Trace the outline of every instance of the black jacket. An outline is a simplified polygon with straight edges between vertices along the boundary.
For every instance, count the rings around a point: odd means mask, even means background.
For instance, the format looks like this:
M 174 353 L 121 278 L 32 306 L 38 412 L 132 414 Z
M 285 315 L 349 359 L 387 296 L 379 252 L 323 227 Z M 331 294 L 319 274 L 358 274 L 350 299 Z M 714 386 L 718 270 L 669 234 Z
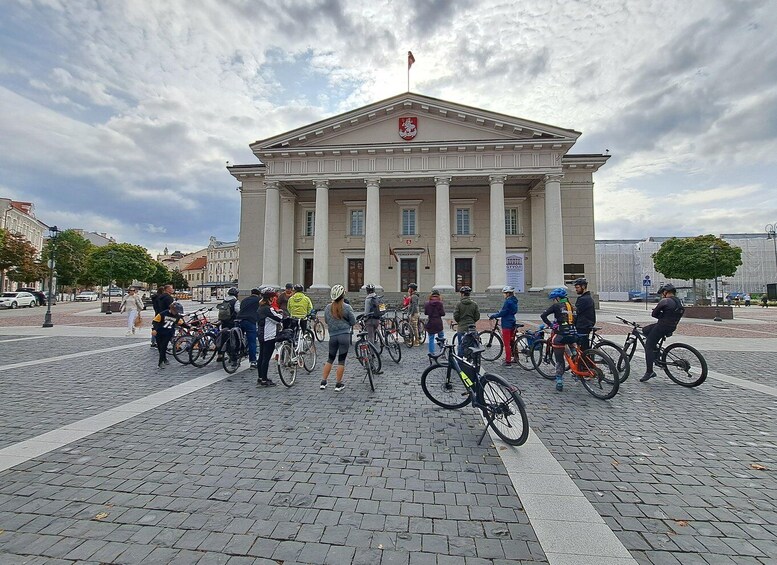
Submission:
M 596 324 L 596 314 L 594 301 L 589 291 L 587 291 L 578 297 L 575 304 L 576 314 L 576 318 L 575 325 L 578 333 L 585 334 L 589 333 Z
M 666 298 L 662 298 L 653 310 L 651 316 L 658 319 L 657 326 L 666 327 L 674 331 L 683 315 L 685 310 L 680 301 L 674 296 L 670 296 Z
M 237 315 L 237 320 L 248 320 L 255 323 L 258 323 L 260 297 L 256 295 L 251 295 L 241 301 L 240 310 Z

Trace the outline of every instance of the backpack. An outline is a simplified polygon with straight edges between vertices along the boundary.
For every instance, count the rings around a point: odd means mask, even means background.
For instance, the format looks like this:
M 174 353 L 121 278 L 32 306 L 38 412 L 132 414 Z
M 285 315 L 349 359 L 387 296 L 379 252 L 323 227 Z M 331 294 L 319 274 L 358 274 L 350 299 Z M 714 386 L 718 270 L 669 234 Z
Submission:
M 383 296 L 375 296 L 372 300 L 371 308 L 370 312 L 370 316 L 374 318 L 382 318 L 386 311 L 386 306 L 383 299 Z
M 232 321 L 234 314 L 234 301 L 228 300 L 224 300 L 217 305 L 218 315 L 218 320 L 221 322 L 228 321 Z
M 559 321 L 559 326 L 558 333 L 564 335 L 569 335 L 576 334 L 575 319 L 575 312 L 570 302 L 568 300 L 561 303 L 562 310 L 561 313 L 561 317 Z

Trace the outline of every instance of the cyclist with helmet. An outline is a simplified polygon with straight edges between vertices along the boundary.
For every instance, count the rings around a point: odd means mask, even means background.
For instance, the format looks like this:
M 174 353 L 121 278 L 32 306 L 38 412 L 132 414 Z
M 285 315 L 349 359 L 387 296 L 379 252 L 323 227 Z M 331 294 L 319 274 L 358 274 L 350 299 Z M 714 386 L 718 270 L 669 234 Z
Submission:
M 576 328 L 579 338 L 579 342 L 583 351 L 587 351 L 590 347 L 589 335 L 596 323 L 596 319 L 595 304 L 590 292 L 587 288 L 588 284 L 587 280 L 581 277 L 576 279 L 573 284 L 578 297 L 575 303 L 576 316 L 575 323 Z
M 330 292 L 331 303 L 324 308 L 324 316 L 330 335 L 328 360 L 324 365 L 320 389 L 324 390 L 336 356 L 338 362 L 336 374 L 335 392 L 342 391 L 344 387 L 343 378 L 345 363 L 349 350 L 351 329 L 356 323 L 355 314 L 350 304 L 345 303 L 345 288 L 341 285 L 334 285 Z
M 461 301 L 455 306 L 453 317 L 458 324 L 457 331 L 459 335 L 458 348 L 458 355 L 462 357 L 464 349 L 464 338 L 470 325 L 474 325 L 480 318 L 480 312 L 477 303 L 470 298 L 472 289 L 468 286 L 462 286 L 459 290 L 461 297 Z
M 288 311 L 291 318 L 299 320 L 300 328 L 304 331 L 307 327 L 307 322 L 306 318 L 313 309 L 312 300 L 303 292 L 304 288 L 301 284 L 296 284 L 293 288 L 294 292 L 288 300 L 287 305 Z
M 501 318 L 502 337 L 505 348 L 505 358 L 504 365 L 508 366 L 512 364 L 512 355 L 511 346 L 516 323 L 516 315 L 518 311 L 518 301 L 514 294 L 516 290 L 511 286 L 504 286 L 502 290 L 505 300 L 501 309 L 498 313 L 490 315 L 489 319 Z
M 548 293 L 548 298 L 554 302 L 540 316 L 546 325 L 553 325 L 555 331 L 552 344 L 556 366 L 556 391 L 563 392 L 563 377 L 565 368 L 564 349 L 566 345 L 575 343 L 577 339 L 574 317 L 574 310 L 568 299 L 567 289 L 563 288 L 557 288 Z M 554 322 L 550 322 L 549 315 L 554 315 Z
M 651 316 L 658 319 L 656 323 L 645 326 L 642 330 L 643 334 L 646 338 L 645 343 L 646 372 L 640 381 L 645 382 L 656 376 L 653 367 L 657 353 L 657 344 L 661 339 L 672 335 L 684 313 L 685 309 L 680 301 L 676 296 L 676 289 L 673 284 L 668 283 L 661 286 L 658 291 L 662 298 L 653 310 Z
M 414 283 L 410 283 L 408 286 L 408 302 L 407 306 L 411 329 L 411 333 L 413 337 L 413 346 L 420 346 L 420 336 L 418 331 L 419 311 L 419 297 L 417 293 L 418 286 Z
M 364 321 L 365 329 L 368 333 L 368 338 L 372 343 L 376 343 L 377 337 L 377 329 L 379 325 L 381 316 L 379 300 L 376 293 L 375 286 L 368 282 L 365 286 L 365 291 L 368 293 L 365 299 L 364 314 Z
M 230 328 L 234 327 L 237 314 L 240 309 L 240 302 L 238 299 L 239 292 L 237 288 L 233 287 L 227 291 L 227 295 L 224 300 L 229 308 L 230 315 L 228 319 L 222 319 L 222 314 L 218 315 L 221 322 L 222 328 Z M 221 304 L 217 309 L 221 310 Z
M 240 310 L 236 318 L 239 326 L 246 336 L 248 350 L 249 354 L 250 368 L 257 368 L 257 332 L 258 316 L 261 291 L 259 288 L 253 288 L 250 295 L 241 302 Z
M 274 386 L 277 384 L 268 378 L 269 363 L 273 353 L 278 327 L 278 323 L 283 320 L 281 311 L 272 307 L 273 300 L 277 297 L 277 293 L 275 289 L 271 287 L 265 287 L 261 293 L 261 300 L 259 301 L 257 319 L 257 333 L 260 344 L 258 364 L 258 375 L 257 384 L 264 386 Z
M 426 325 L 426 330 L 428 334 L 428 355 L 435 355 L 435 336 L 444 340 L 445 336 L 444 332 L 442 319 L 445 315 L 444 306 L 438 289 L 432 289 L 429 299 L 424 306 L 425 315 L 428 317 Z

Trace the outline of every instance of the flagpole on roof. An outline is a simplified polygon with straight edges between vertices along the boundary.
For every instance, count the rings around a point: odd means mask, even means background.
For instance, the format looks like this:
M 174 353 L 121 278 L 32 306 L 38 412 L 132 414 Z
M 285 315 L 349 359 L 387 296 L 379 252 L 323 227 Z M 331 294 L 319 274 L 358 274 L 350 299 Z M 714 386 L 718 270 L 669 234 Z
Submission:
M 410 81 L 409 79 L 410 69 L 412 65 L 415 61 L 415 59 L 411 51 L 408 51 L 408 56 L 407 77 L 407 90 L 409 93 L 410 89 Z

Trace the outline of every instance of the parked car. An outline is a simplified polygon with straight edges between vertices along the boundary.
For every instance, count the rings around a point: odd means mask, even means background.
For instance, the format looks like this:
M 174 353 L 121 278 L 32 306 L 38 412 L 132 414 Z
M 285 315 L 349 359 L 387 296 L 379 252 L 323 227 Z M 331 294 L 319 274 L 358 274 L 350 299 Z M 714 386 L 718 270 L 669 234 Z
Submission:
M 645 290 L 628 290 L 629 301 L 640 302 L 645 300 Z M 658 302 L 661 298 L 658 294 L 653 292 L 648 292 L 648 302 Z
M 142 297 L 143 305 L 143 309 L 146 310 L 149 306 L 153 306 L 153 298 L 156 294 L 155 290 L 154 292 L 148 293 L 144 293 Z
M 0 297 L 0 307 L 13 309 L 26 306 L 31 308 L 37 306 L 37 301 L 34 295 L 28 292 L 20 291 L 15 292 L 4 292 Z
M 41 306 L 46 306 L 47 304 L 48 295 L 46 292 L 29 288 L 20 288 L 17 290 L 32 293 L 36 298 L 37 304 Z M 56 297 L 52 295 L 52 305 L 56 305 Z
M 98 296 L 97 292 L 91 291 L 84 291 L 80 293 L 75 297 L 75 301 L 97 301 L 99 297 Z
M 108 296 L 121 296 L 124 294 L 124 290 L 122 288 L 116 287 L 110 287 L 104 291 L 104 294 Z

